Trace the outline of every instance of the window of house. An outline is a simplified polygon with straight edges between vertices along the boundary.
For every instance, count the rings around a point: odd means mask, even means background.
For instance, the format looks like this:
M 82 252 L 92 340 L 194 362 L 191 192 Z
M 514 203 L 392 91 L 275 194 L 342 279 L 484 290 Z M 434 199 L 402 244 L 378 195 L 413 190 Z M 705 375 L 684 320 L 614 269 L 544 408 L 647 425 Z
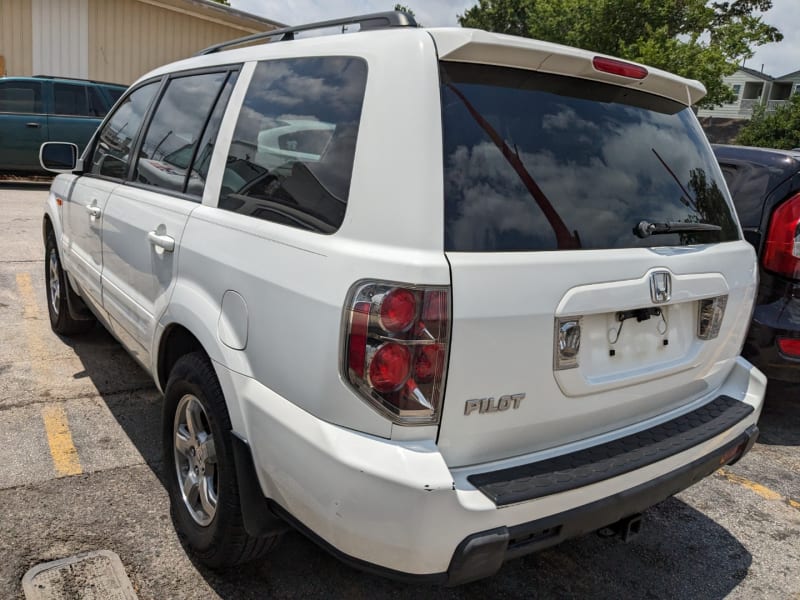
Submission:
M 741 87 L 743 87 L 739 84 L 736 84 L 732 86 L 732 90 L 737 100 L 740 97 L 741 93 Z

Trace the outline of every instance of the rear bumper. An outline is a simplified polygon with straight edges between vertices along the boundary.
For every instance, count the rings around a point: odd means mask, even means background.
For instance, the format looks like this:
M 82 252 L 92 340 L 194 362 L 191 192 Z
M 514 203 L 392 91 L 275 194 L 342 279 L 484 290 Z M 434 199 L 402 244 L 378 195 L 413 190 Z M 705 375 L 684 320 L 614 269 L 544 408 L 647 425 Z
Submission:
M 447 574 L 447 584 L 452 585 L 464 583 L 494 574 L 505 560 L 529 554 L 610 525 L 624 518 L 641 512 L 683 490 L 711 474 L 725 464 L 736 462 L 751 449 L 758 436 L 758 428 L 753 424 L 734 440 L 703 457 L 646 483 L 579 507 L 540 519 L 511 527 L 503 527 L 471 535 L 462 542 L 457 549 Z M 725 458 L 730 452 L 734 453 L 732 458 Z
M 262 491 L 275 507 L 275 511 L 346 562 L 360 568 L 392 578 L 428 583 L 457 584 L 493 574 L 505 560 L 555 544 L 565 539 L 609 525 L 630 514 L 637 513 L 701 479 L 732 458 L 725 453 L 740 446 L 743 454 L 754 440 L 765 387 L 765 377 L 740 358 L 725 383 L 715 394 L 724 394 L 749 407 L 742 419 L 664 458 L 606 478 L 533 499 L 499 506 L 468 480 L 473 475 L 547 460 L 552 457 L 542 453 L 475 467 L 449 469 L 433 441 L 401 441 L 380 439 L 322 422 L 251 379 L 229 372 L 244 413 L 248 439 Z M 710 397 L 684 410 L 693 411 L 714 399 Z M 588 439 L 578 451 L 597 444 Z
M 745 358 L 760 369 L 769 379 L 793 383 L 800 383 L 800 358 L 784 356 L 777 346 L 777 337 L 800 338 L 800 286 L 782 282 L 780 292 L 774 292 L 767 297 L 772 301 L 755 306 L 753 318 L 742 353 Z M 773 283 L 776 277 L 768 280 Z

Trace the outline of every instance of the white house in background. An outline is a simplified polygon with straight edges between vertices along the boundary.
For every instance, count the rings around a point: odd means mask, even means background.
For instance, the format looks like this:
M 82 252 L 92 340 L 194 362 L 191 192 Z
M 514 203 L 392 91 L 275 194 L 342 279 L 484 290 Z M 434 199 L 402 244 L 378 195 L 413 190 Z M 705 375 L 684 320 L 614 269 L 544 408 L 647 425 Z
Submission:
M 787 102 L 791 95 L 800 92 L 800 70 L 789 73 L 781 77 L 775 78 L 763 73 L 741 66 L 735 73 L 723 79 L 724 83 L 731 87 L 736 95 L 736 99 L 732 102 L 713 109 L 701 109 L 697 112 L 699 117 L 714 117 L 730 119 L 750 119 L 754 106 L 765 103 L 768 111 L 774 110 L 779 106 Z
M 730 119 L 750 119 L 753 107 L 766 101 L 769 97 L 774 79 L 770 76 L 755 70 L 740 66 L 732 75 L 723 78 L 723 82 L 734 90 L 736 97 L 734 101 L 712 109 L 699 109 L 697 117 L 716 117 Z

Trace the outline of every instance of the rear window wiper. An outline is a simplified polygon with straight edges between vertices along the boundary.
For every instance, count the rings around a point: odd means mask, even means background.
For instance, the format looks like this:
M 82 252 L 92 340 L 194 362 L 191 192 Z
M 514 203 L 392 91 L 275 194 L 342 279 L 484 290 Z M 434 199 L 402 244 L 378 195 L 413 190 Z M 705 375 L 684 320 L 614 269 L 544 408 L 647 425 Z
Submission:
M 653 223 L 643 220 L 638 223 L 633 229 L 633 233 L 640 238 L 646 238 L 652 235 L 672 234 L 673 233 L 721 231 L 722 227 L 715 225 L 703 223 L 681 222 L 675 222 Z

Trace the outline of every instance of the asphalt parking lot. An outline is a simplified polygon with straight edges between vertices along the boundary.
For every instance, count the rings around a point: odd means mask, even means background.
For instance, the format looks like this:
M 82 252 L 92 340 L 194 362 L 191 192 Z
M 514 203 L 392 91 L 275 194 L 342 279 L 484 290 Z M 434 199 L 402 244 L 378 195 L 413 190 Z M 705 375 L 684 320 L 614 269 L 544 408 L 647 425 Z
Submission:
M 159 438 L 160 396 L 146 374 L 101 327 L 74 341 L 61 339 L 50 331 L 44 292 L 41 211 L 47 190 L 0 187 L 0 490 L 0 598 L 22 597 L 21 578 L 34 565 L 87 551 L 108 549 L 119 555 L 139 598 L 208 599 L 312 597 L 338 598 L 477 597 L 708 598 L 800 598 L 800 389 L 771 385 L 760 426 L 762 435 L 754 450 L 742 462 L 719 473 L 645 513 L 644 533 L 629 543 L 591 535 L 509 563 L 495 577 L 455 589 L 410 587 L 349 569 L 297 533 L 290 533 L 268 559 L 230 572 L 215 573 L 191 562 L 173 530 L 163 478 Z

